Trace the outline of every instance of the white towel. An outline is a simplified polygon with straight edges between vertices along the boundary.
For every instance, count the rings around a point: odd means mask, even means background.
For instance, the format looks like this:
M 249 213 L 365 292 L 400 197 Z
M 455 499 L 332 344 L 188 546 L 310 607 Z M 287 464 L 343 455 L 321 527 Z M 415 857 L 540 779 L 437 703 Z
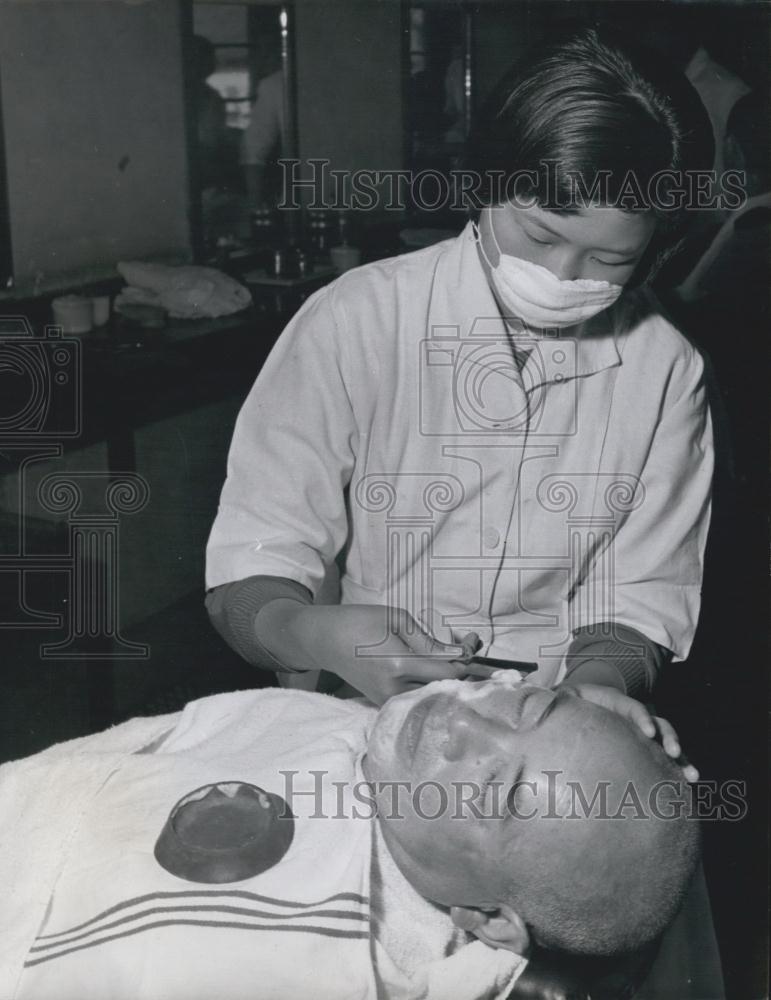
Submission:
M 26 957 L 42 922 L 68 848 L 92 800 L 125 758 L 173 728 L 178 714 L 145 719 L 136 719 L 100 734 L 60 744 L 27 759 L 2 765 L 0 769 L 0 885 L 4 894 L 0 911 L 0 999 L 5 1000 L 15 997 Z
M 11 889 L 0 918 L 0 999 L 5 1000 L 248 1000 L 294 1000 L 303 995 L 319 1000 L 484 1000 L 504 997 L 525 964 L 515 956 L 471 942 L 446 957 L 459 942 L 446 914 L 438 914 L 423 965 L 403 970 L 384 950 L 368 921 L 374 820 L 333 819 L 336 812 L 352 812 L 352 788 L 364 778 L 359 767 L 375 709 L 306 692 L 271 690 L 217 696 L 190 704 L 182 714 L 138 721 L 7 766 L 0 771 L 3 845 L 2 884 Z M 162 869 L 153 858 L 154 843 L 172 807 L 185 793 L 208 782 L 244 780 L 287 798 L 296 819 L 294 839 L 286 855 L 272 868 L 244 882 L 217 886 L 185 882 Z M 400 882 L 395 894 L 383 896 L 389 921 L 405 920 L 403 932 L 409 934 L 410 908 L 391 904 L 405 890 Z M 416 906 L 430 907 L 408 887 Z M 300 794 L 319 788 L 322 796 Z
M 528 963 L 525 959 L 506 951 L 492 949 L 465 932 L 455 928 L 446 910 L 427 901 L 416 892 L 402 874 L 386 849 L 379 827 L 375 824 L 371 887 L 373 934 L 375 941 L 376 967 L 382 994 L 388 1000 L 491 1000 L 504 1000 Z
M 213 268 L 197 266 L 171 266 L 140 262 L 119 262 L 117 268 L 129 286 L 119 294 L 115 304 L 118 311 L 123 302 L 162 306 L 172 317 L 194 319 L 204 317 L 213 318 L 232 314 L 240 311 L 251 305 L 251 295 L 247 289 L 229 276 Z

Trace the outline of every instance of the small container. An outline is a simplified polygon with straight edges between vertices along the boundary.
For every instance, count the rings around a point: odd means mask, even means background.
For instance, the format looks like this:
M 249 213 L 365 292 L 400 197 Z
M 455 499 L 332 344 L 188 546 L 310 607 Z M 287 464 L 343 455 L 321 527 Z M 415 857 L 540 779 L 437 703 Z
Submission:
M 291 247 L 282 246 L 273 248 L 266 260 L 266 270 L 269 275 L 276 278 L 285 279 L 291 279 L 299 276 L 298 256 L 296 250 Z
M 108 322 L 110 315 L 110 298 L 107 294 L 102 296 L 97 296 L 92 298 L 92 302 L 93 322 L 96 327 L 100 327 L 104 325 Z
M 308 215 L 307 229 L 312 252 L 320 257 L 326 255 L 333 240 L 334 220 L 330 212 L 326 210 L 309 210 Z
M 155 845 L 154 856 L 161 866 L 172 874 L 189 881 L 211 884 L 219 884 L 249 879 L 272 867 L 282 859 L 291 845 L 294 834 L 294 818 L 287 804 L 281 797 L 250 784 L 238 781 L 226 781 L 202 786 L 183 797 L 173 808 Z
M 266 247 L 275 242 L 279 234 L 279 219 L 276 210 L 269 206 L 263 206 L 253 210 L 250 215 L 252 240 L 256 247 Z
M 298 249 L 296 253 L 296 263 L 299 277 L 307 277 L 313 272 L 313 264 L 311 256 L 302 249 Z
M 64 334 L 80 334 L 89 332 L 93 328 L 94 320 L 92 299 L 72 294 L 54 299 L 51 304 L 54 324 L 61 327 Z

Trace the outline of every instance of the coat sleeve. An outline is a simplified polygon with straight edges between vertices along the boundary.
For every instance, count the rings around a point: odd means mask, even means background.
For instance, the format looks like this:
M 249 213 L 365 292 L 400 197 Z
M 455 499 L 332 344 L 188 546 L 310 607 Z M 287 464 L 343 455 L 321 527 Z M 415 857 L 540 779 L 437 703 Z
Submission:
M 347 538 L 348 528 L 345 493 L 354 465 L 358 434 L 344 375 L 340 341 L 325 289 L 309 300 L 284 331 L 258 377 L 238 416 L 228 457 L 227 474 L 207 548 L 206 588 L 257 575 L 283 577 L 296 581 L 315 595 L 327 571 Z
M 661 403 L 661 411 L 629 510 L 621 514 L 615 536 L 603 555 L 596 558 L 593 566 L 574 594 L 574 619 L 581 627 L 611 620 L 638 630 L 653 641 L 673 652 L 675 660 L 685 660 L 692 643 L 699 614 L 704 555 L 709 524 L 714 457 L 711 422 L 707 400 L 703 361 L 695 350 L 690 349 L 675 360 Z M 605 592 L 607 600 L 598 602 L 592 595 Z

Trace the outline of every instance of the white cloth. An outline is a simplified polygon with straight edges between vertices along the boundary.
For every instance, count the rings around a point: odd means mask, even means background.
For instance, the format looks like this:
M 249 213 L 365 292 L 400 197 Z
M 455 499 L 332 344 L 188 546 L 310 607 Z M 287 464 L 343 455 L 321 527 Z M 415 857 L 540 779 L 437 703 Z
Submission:
M 420 251 L 353 270 L 311 298 L 290 323 L 266 363 L 238 418 L 228 462 L 228 473 L 207 551 L 207 587 L 258 574 L 290 577 L 315 591 L 345 545 L 342 602 L 402 605 L 444 641 L 475 629 L 490 655 L 538 662 L 541 683 L 557 678 L 573 627 L 611 619 L 632 626 L 684 659 L 691 644 L 698 613 L 712 471 L 712 446 L 701 359 L 693 347 L 658 312 L 648 292 L 626 293 L 609 309 L 557 338 L 509 337 L 483 273 L 470 225 L 459 237 Z
M 264 165 L 272 158 L 280 154 L 285 129 L 283 73 L 279 70 L 262 79 L 258 84 L 255 102 L 251 110 L 249 123 L 242 138 L 240 159 L 243 165 Z
M 285 1000 L 311 996 L 317 1000 L 479 1000 L 505 997 L 526 963 L 523 959 L 459 937 L 447 914 L 418 897 L 405 881 L 386 893 L 379 878 L 370 920 L 370 870 L 376 821 L 354 796 L 374 708 L 310 693 L 272 690 L 216 696 L 192 703 L 180 714 L 135 722 L 0 768 L 4 903 L 0 911 L 0 996 L 5 1000 Z M 215 781 L 246 781 L 284 798 L 295 816 L 294 840 L 283 858 L 265 872 L 236 884 L 200 885 L 179 879 L 160 867 L 153 855 L 154 844 L 174 804 L 195 788 Z M 433 911 L 421 961 L 405 964 L 401 942 L 414 930 L 408 915 Z
M 3 901 L 0 907 L 0 996 L 5 1000 L 16 998 L 25 960 L 44 921 L 61 868 L 79 825 L 93 798 L 123 761 L 173 727 L 176 716 L 160 716 L 152 719 L 137 719 L 95 736 L 66 742 L 29 758 L 0 766 L 0 882 L 3 886 Z
M 483 990 L 483 995 L 506 997 L 527 964 L 507 951 L 491 949 L 480 941 L 469 941 L 466 933 L 450 926 L 446 911 L 432 904 L 417 894 L 401 873 L 385 846 L 379 827 L 375 825 L 373 860 L 371 871 L 371 916 L 373 924 L 373 951 L 377 976 L 383 1000 L 434 1000 L 465 1000 L 470 989 Z
M 116 298 L 115 307 L 119 312 L 122 303 L 131 304 L 156 305 L 165 309 L 172 317 L 189 319 L 214 318 L 235 313 L 247 308 L 252 302 L 249 291 L 229 276 L 213 268 L 197 266 L 172 266 L 141 262 L 119 262 L 116 268 L 128 284 Z

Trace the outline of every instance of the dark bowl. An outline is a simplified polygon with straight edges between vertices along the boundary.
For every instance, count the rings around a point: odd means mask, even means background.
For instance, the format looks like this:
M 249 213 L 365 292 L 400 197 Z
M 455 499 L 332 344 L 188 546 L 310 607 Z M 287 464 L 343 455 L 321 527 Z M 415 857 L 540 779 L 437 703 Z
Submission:
M 248 783 L 237 781 L 226 781 L 203 786 L 187 794 L 173 808 L 155 845 L 154 856 L 161 866 L 175 876 L 194 882 L 215 884 L 240 881 L 254 877 L 278 863 L 288 850 L 294 835 L 294 818 L 287 804 L 281 797 Z

